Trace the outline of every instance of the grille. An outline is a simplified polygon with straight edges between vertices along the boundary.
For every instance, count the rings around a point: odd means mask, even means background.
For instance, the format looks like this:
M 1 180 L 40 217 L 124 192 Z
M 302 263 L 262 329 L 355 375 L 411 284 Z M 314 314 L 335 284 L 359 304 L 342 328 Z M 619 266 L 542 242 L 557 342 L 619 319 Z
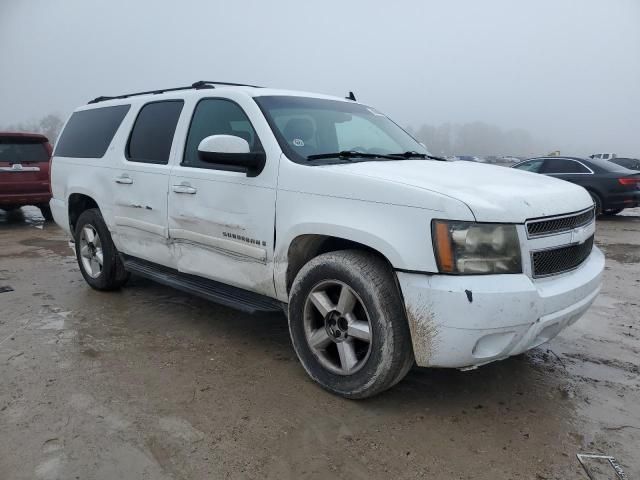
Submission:
M 529 238 L 548 235 L 569 231 L 573 229 L 590 223 L 594 218 L 594 208 L 588 210 L 577 214 L 531 221 L 527 222 L 527 230 Z
M 594 236 L 592 235 L 583 243 L 545 250 L 538 251 L 532 253 L 533 277 L 542 277 L 557 274 L 575 269 L 586 260 L 592 251 Z

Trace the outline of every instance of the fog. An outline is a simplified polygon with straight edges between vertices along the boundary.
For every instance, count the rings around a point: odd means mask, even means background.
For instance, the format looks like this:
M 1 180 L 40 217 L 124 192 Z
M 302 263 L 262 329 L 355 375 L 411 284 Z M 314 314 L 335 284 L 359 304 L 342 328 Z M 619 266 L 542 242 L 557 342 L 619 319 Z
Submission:
M 197 80 L 219 80 L 341 95 L 353 90 L 359 101 L 371 104 L 414 132 L 426 125 L 485 123 L 495 129 L 525 131 L 532 140 L 531 149 L 582 155 L 602 151 L 640 157 L 640 0 L 541 0 L 517 3 L 511 0 L 393 1 L 182 1 L 0 0 L 0 128 L 33 121 L 53 113 L 65 118 L 76 107 L 97 96 L 190 84 Z

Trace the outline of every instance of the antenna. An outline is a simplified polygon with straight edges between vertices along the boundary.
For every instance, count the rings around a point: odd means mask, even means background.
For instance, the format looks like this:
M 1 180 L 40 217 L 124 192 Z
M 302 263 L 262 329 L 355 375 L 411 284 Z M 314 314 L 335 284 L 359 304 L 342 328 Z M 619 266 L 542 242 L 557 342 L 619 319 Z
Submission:
M 346 97 L 345 98 L 352 101 L 356 101 L 356 98 L 353 92 L 351 91 L 349 91 L 349 95 Z

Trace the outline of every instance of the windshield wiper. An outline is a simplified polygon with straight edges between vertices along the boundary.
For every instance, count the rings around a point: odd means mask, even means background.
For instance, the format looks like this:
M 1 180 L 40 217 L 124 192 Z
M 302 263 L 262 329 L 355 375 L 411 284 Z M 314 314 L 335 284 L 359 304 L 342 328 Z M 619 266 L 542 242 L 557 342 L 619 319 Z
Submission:
M 431 159 L 441 161 L 446 161 L 446 159 L 442 157 L 435 156 L 428 154 L 424 154 L 414 151 L 406 151 L 408 152 L 393 154 L 389 154 L 394 156 L 407 159 L 414 158 L 427 159 Z
M 334 153 L 316 154 L 307 156 L 307 160 L 326 159 L 335 158 L 346 159 L 346 160 L 354 158 L 382 158 L 395 160 L 403 158 L 396 155 L 377 154 L 367 153 L 355 151 L 343 151 Z

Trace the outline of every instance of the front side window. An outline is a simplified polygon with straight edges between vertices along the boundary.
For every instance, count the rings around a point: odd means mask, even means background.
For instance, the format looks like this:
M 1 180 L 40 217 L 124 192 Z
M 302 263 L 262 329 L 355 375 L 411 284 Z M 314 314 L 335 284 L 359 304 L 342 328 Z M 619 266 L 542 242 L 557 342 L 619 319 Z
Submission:
M 290 159 L 302 163 L 308 163 L 309 156 L 324 155 L 348 151 L 369 154 L 391 155 L 412 152 L 427 154 L 426 148 L 414 139 L 387 117 L 371 108 L 357 103 L 305 97 L 285 96 L 266 96 L 254 98 L 266 117 L 280 145 Z
M 126 155 L 129 161 L 159 164 L 167 164 L 168 162 L 175 131 L 183 105 L 183 101 L 160 101 L 147 104 L 142 107 L 136 119 L 129 138 Z
M 531 172 L 537 173 L 539 172 L 544 161 L 543 159 L 535 159 L 537 160 L 532 160 L 524 162 L 518 165 L 514 166 L 514 168 Z
M 572 160 L 564 159 L 547 159 L 545 162 L 544 169 L 543 173 L 550 174 L 562 174 L 585 173 L 591 173 L 588 169 L 578 162 Z
M 126 114 L 130 110 L 130 105 L 119 105 L 115 106 L 78 111 L 72 114 L 64 129 L 55 149 L 55 156 L 79 158 L 102 158 Z
M 240 167 L 214 164 L 200 160 L 197 149 L 201 141 L 205 138 L 212 135 L 232 135 L 245 139 L 249 144 L 250 152 L 263 152 L 263 148 L 257 135 L 247 116 L 240 106 L 232 101 L 224 99 L 203 99 L 196 105 L 187 137 L 182 165 L 191 167 L 208 168 L 235 171 L 245 171 Z

